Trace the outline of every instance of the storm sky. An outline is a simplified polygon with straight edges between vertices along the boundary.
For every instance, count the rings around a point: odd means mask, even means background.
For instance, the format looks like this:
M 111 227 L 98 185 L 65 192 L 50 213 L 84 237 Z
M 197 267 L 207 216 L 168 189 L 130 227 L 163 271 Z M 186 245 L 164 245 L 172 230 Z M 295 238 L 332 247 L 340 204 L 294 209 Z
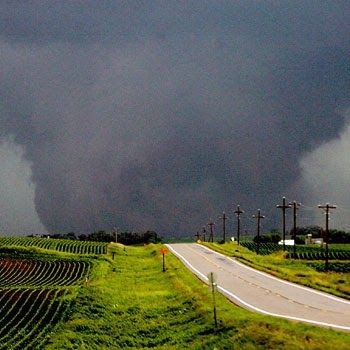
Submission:
M 264 226 L 278 228 L 281 213 L 275 208 L 283 195 L 314 205 L 319 201 L 341 200 L 344 210 L 350 206 L 350 191 L 346 187 L 350 171 L 344 168 L 348 164 L 350 89 L 350 5 L 348 1 L 117 1 L 1 1 L 0 7 L 0 115 L 1 159 L 6 158 L 0 170 L 1 206 L 1 230 L 10 233 L 26 233 L 31 230 L 53 232 L 88 232 L 116 227 L 125 230 L 153 229 L 164 235 L 191 234 L 224 210 L 233 218 L 232 209 L 239 203 L 246 212 L 247 220 L 260 207 L 266 216 Z M 11 181 L 15 176 L 22 185 L 15 186 Z

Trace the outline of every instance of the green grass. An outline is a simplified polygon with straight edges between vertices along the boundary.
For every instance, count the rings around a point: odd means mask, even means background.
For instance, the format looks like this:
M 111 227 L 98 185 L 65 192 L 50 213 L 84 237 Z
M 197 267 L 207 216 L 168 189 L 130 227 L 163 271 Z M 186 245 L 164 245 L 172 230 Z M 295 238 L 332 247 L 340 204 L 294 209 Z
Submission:
M 115 253 L 115 260 L 108 258 L 95 259 L 88 287 L 78 287 L 74 305 L 66 319 L 52 335 L 45 349 L 139 349 L 144 348 L 167 349 L 333 349 L 346 349 L 350 341 L 350 334 L 270 317 L 249 312 L 236 306 L 218 293 L 217 297 L 217 305 L 219 324 L 218 330 L 214 328 L 212 311 L 211 294 L 208 287 L 201 282 L 179 262 L 177 258 L 171 254 L 166 255 L 166 272 L 162 273 L 162 261 L 159 252 L 160 246 L 134 247 L 123 248 L 114 244 L 112 249 Z
M 275 276 L 300 284 L 333 294 L 350 300 L 350 274 L 331 271 L 329 272 L 321 272 L 317 271 L 315 263 L 301 260 L 286 259 L 282 250 L 268 255 L 259 255 L 241 246 L 238 246 L 236 242 L 230 242 L 225 244 L 213 243 L 201 243 L 217 251 L 226 255 L 235 257 L 240 261 L 248 265 L 269 273 Z

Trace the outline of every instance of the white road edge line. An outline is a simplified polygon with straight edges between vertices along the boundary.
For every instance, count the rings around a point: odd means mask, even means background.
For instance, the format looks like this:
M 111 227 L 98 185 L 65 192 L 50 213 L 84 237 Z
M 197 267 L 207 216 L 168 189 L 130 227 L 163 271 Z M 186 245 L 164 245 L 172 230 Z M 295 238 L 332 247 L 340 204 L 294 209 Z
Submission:
M 329 295 L 326 293 L 314 290 L 311 288 L 306 287 L 299 285 L 295 283 L 289 282 L 271 275 L 267 273 L 257 270 L 238 261 L 233 259 L 232 258 L 221 253 L 215 251 L 205 246 L 199 244 L 195 244 L 211 252 L 222 256 L 243 267 L 247 269 L 274 280 L 276 280 L 287 285 L 290 285 L 300 289 L 305 290 L 312 293 L 326 297 L 330 299 L 350 305 L 350 301 L 335 296 Z
M 291 316 L 272 313 L 262 309 L 256 307 L 244 301 L 240 298 L 217 284 L 217 288 L 224 294 L 226 294 L 237 300 L 240 303 L 251 309 L 264 314 L 272 316 L 284 318 L 299 321 L 305 322 L 318 325 L 323 326 L 346 330 L 350 331 L 350 327 L 345 326 L 341 326 L 333 324 L 322 322 Z M 165 244 L 173 253 L 175 255 L 186 265 L 193 271 L 197 274 L 206 282 L 208 282 L 208 278 L 191 264 L 190 262 L 179 253 L 174 250 L 169 244 Z M 208 248 L 210 251 L 213 251 Z M 224 255 L 219 253 L 217 254 Z

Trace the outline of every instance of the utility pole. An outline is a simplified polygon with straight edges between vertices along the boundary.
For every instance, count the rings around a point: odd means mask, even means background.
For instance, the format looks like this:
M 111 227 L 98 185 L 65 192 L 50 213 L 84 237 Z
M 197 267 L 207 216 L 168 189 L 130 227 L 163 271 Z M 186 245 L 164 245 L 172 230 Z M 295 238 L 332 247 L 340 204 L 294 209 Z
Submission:
M 237 242 L 239 246 L 240 244 L 240 215 L 245 212 L 240 209 L 240 205 L 237 205 L 237 209 L 233 212 L 236 214 L 237 220 Z
M 114 227 L 115 241 L 117 244 L 118 242 L 118 237 L 117 239 L 118 232 L 118 228 L 116 228 Z
M 329 258 L 328 245 L 329 227 L 329 213 L 330 209 L 335 209 L 337 208 L 336 205 L 331 205 L 328 203 L 324 204 L 326 205 L 318 205 L 318 208 L 323 209 L 325 210 L 326 216 L 326 230 L 325 235 L 326 247 L 325 266 L 325 270 L 328 271 L 329 267 L 329 261 L 328 263 Z
M 297 211 L 301 205 L 301 203 L 298 203 L 295 201 L 291 202 L 288 204 L 291 205 L 293 209 L 293 238 L 294 242 L 293 249 L 293 257 L 295 260 L 296 256 L 296 230 L 297 226 L 296 222 L 297 216 Z
M 283 217 L 282 215 L 283 231 L 283 251 L 285 251 L 285 242 L 286 224 L 286 209 L 291 208 L 291 205 L 287 204 L 286 203 L 286 199 L 284 196 L 282 199 L 282 205 L 278 205 L 275 207 L 282 209 Z
M 208 241 L 211 242 L 213 242 L 213 227 L 215 224 L 210 218 L 208 225 L 210 229 L 210 233 Z
M 206 229 L 204 225 L 202 228 L 203 240 L 204 243 L 206 240 Z
M 223 220 L 223 241 L 225 244 L 226 240 L 226 223 L 227 217 L 224 211 L 222 215 L 223 216 L 218 216 L 220 217 L 218 218 Z
M 257 252 L 256 250 L 257 255 L 259 255 L 260 241 L 260 223 L 261 219 L 265 218 L 265 216 L 261 215 L 261 211 L 259 208 L 258 211 L 257 215 L 252 215 L 254 216 L 252 217 L 257 219 Z
M 198 230 L 197 233 L 196 232 L 195 237 L 197 237 L 197 241 L 201 240 L 200 239 L 200 233 Z

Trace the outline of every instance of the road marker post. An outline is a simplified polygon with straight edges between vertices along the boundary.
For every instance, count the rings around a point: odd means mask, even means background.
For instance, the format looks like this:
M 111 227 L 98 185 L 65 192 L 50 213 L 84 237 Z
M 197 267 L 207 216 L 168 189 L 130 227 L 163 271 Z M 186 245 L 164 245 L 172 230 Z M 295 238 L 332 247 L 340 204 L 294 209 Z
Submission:
M 218 327 L 217 320 L 216 304 L 215 295 L 215 291 L 217 290 L 217 286 L 216 279 L 217 279 L 216 275 L 212 272 L 210 272 L 207 276 L 211 289 L 212 293 L 213 303 L 214 321 L 215 327 L 216 329 Z

